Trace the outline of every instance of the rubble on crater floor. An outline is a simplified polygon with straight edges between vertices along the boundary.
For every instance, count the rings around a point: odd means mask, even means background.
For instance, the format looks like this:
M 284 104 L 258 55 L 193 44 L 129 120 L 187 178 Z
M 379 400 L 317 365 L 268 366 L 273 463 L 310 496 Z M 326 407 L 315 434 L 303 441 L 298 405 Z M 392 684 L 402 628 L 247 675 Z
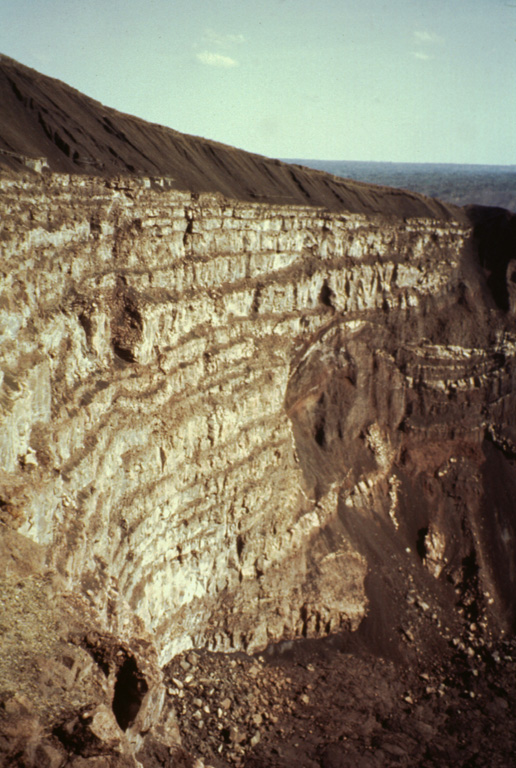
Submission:
M 165 669 L 170 705 L 176 709 L 183 746 L 208 766 L 250 768 L 377 768 L 399 766 L 428 768 L 447 765 L 493 768 L 506 768 L 511 765 L 516 745 L 516 640 L 486 646 L 474 656 L 458 647 L 454 637 L 444 658 L 426 658 L 426 666 L 414 667 L 366 653 L 348 653 L 344 649 L 298 644 L 283 655 L 254 657 L 198 651 L 176 657 Z

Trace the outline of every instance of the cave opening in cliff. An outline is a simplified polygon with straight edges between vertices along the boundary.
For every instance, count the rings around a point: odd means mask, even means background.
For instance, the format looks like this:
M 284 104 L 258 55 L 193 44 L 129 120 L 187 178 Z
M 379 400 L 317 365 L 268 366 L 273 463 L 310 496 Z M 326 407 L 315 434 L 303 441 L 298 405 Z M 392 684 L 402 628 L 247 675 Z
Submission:
M 313 437 L 318 446 L 324 449 L 326 446 L 327 439 L 326 432 L 326 400 L 324 392 L 323 392 L 318 401 L 315 416 L 313 431 Z
M 112 322 L 112 347 L 115 355 L 123 361 L 131 363 L 135 362 L 135 346 L 140 342 L 143 326 L 143 320 L 134 295 L 127 289 L 125 278 L 121 277 L 118 281 L 113 300 L 114 312 Z
M 429 530 L 428 526 L 418 529 L 416 545 L 416 549 L 419 556 L 423 561 L 427 554 L 426 542 L 426 538 L 428 535 Z
M 320 416 L 314 428 L 314 438 L 317 444 L 322 448 L 324 448 L 326 443 L 326 436 L 325 429 L 326 425 L 324 416 Z
M 333 300 L 334 302 L 334 294 L 328 283 L 326 279 L 322 286 L 319 297 L 320 302 L 325 306 L 333 309 L 334 307 Z
M 134 658 L 128 657 L 124 662 L 117 672 L 112 706 L 113 712 L 120 728 L 125 731 L 134 721 L 140 709 L 144 697 L 149 687 L 139 669 Z

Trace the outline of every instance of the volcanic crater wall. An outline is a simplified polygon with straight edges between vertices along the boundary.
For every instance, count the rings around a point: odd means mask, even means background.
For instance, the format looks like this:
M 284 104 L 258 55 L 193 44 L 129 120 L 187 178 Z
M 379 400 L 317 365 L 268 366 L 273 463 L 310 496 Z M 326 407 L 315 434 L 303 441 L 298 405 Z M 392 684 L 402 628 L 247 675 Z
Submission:
M 508 610 L 516 573 L 502 583 L 493 540 L 513 562 L 514 523 L 502 510 L 484 537 L 483 479 L 486 437 L 513 482 L 511 451 L 515 450 L 513 387 L 515 339 L 490 295 L 475 256 L 472 229 L 462 221 L 330 213 L 321 209 L 240 203 L 214 195 L 193 195 L 167 189 L 166 182 L 96 179 L 54 175 L 41 180 L 3 179 L 0 320 L 2 330 L 0 465 L 0 512 L 3 522 L 46 548 L 46 559 L 70 589 L 80 589 L 103 616 L 106 629 L 118 634 L 129 612 L 140 617 L 155 636 L 163 660 L 188 647 L 257 650 L 275 640 L 356 628 L 367 611 L 365 580 L 370 562 L 366 525 L 381 525 L 400 547 L 417 549 L 431 573 L 462 579 L 464 559 L 473 552 L 485 583 Z

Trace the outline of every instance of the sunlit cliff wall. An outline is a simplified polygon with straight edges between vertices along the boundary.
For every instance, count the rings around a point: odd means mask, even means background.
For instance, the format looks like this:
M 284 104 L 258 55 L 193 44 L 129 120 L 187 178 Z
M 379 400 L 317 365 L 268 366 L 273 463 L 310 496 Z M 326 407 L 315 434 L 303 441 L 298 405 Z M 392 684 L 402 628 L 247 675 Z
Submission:
M 3 286 L 0 302 L 1 344 L 0 513 L 5 523 L 47 548 L 47 560 L 72 588 L 81 590 L 103 614 L 106 628 L 117 633 L 130 610 L 154 633 L 163 660 L 190 646 L 256 650 L 279 638 L 319 635 L 341 627 L 356 628 L 368 608 L 364 582 L 368 567 L 367 547 L 361 547 L 348 521 L 375 515 L 404 546 L 419 543 L 423 559 L 435 576 L 454 569 L 473 548 L 494 595 L 498 586 L 493 554 L 471 524 L 466 544 L 453 544 L 454 523 L 447 518 L 447 503 L 436 492 L 457 468 L 479 484 L 485 461 L 481 449 L 488 433 L 493 451 L 515 445 L 511 422 L 514 340 L 501 321 L 488 321 L 496 313 L 474 261 L 472 231 L 462 222 L 331 213 L 313 208 L 253 205 L 171 191 L 148 181 L 107 181 L 56 175 L 41 181 L 3 180 L 0 272 Z M 511 521 L 498 521 L 510 550 L 514 534 Z M 483 515 L 480 489 L 467 514 Z M 414 513 L 409 488 L 416 495 L 423 491 Z

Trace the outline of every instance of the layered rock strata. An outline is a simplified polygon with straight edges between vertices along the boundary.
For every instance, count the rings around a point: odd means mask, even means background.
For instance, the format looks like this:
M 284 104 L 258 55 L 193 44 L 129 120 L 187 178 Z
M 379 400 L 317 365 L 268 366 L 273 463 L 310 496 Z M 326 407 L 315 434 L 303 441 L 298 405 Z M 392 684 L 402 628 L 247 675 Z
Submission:
M 150 181 L 106 181 L 55 175 L 42 182 L 5 180 L 2 192 L 7 217 L 2 229 L 2 425 L 1 446 L 3 519 L 46 549 L 47 559 L 70 589 L 81 589 L 104 618 L 106 628 L 117 635 L 129 609 L 154 633 L 163 661 L 189 646 L 255 650 L 279 638 L 316 635 L 342 627 L 355 628 L 365 614 L 367 557 L 342 523 L 345 511 L 382 515 L 395 532 L 402 523 L 419 542 L 430 568 L 437 576 L 450 560 L 445 503 L 414 529 L 414 513 L 400 502 L 408 463 L 417 462 L 412 475 L 430 469 L 448 478 L 459 442 L 474 466 L 480 490 L 480 447 L 487 431 L 494 445 L 511 450 L 515 440 L 511 426 L 513 336 L 487 319 L 494 309 L 472 257 L 472 229 L 458 221 L 335 214 L 312 208 L 244 204 L 161 189 Z M 512 541 L 512 522 L 503 521 L 501 541 Z
M 0 721 L 9 760 L 23 754 L 26 765 L 62 765 L 64 751 L 93 760 L 109 751 L 117 766 L 134 764 L 135 756 L 172 749 L 178 738 L 173 709 L 165 701 L 159 665 L 189 647 L 255 651 L 277 640 L 319 636 L 372 620 L 378 642 L 391 633 L 401 582 L 417 568 L 428 585 L 450 585 L 461 614 L 487 629 L 508 629 L 514 621 L 516 468 L 514 278 L 510 249 L 493 252 L 462 216 L 408 218 L 247 203 L 171 190 L 164 181 L 49 176 L 2 178 L 0 331 L 1 335 L 0 519 L 2 526 L 2 600 L 4 632 Z

